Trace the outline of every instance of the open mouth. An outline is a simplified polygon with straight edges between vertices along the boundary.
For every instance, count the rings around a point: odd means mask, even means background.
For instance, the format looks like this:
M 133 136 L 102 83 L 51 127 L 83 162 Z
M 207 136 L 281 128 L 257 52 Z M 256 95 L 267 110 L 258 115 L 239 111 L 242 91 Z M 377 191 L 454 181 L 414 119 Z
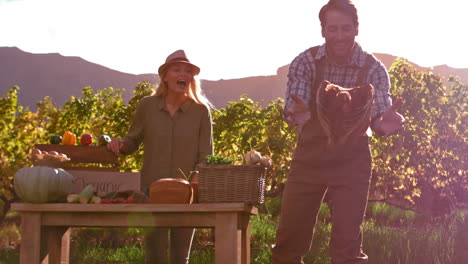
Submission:
M 185 85 L 183 86 L 187 85 L 187 81 L 185 80 L 177 80 L 177 84 L 180 85 Z

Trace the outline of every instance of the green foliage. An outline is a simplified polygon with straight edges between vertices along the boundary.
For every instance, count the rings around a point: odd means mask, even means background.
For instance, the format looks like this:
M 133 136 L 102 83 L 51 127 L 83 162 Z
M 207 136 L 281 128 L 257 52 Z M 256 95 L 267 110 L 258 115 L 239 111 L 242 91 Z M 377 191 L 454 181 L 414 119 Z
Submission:
M 390 70 L 393 96 L 404 98 L 405 102 L 399 111 L 407 120 L 405 128 L 399 135 L 386 138 L 372 137 L 375 185 L 373 191 L 381 194 L 386 197 L 397 197 L 404 198 L 412 203 L 423 202 L 424 198 L 435 199 L 434 195 L 439 196 L 451 197 L 460 201 L 467 201 L 468 186 L 467 173 L 467 159 L 468 147 L 467 143 L 468 137 L 466 126 L 468 122 L 468 115 L 466 111 L 468 96 L 468 86 L 460 83 L 456 78 L 450 78 L 448 88 L 443 82 L 441 77 L 430 72 L 423 72 L 415 70 L 411 65 L 404 60 L 396 60 Z
M 251 217 L 251 264 L 262 264 L 271 262 L 271 247 L 274 243 L 274 240 L 276 232 L 276 222 L 271 220 L 268 215 L 262 214 L 258 214 L 260 215 Z
M 266 199 L 265 200 L 265 206 L 269 215 L 274 218 L 278 216 L 279 216 L 281 209 L 281 200 L 282 202 L 281 196 L 276 196 L 278 197 L 273 197 Z
M 206 164 L 212 164 L 225 165 L 229 165 L 234 163 L 234 161 L 230 159 L 221 156 L 213 155 L 208 155 L 206 158 Z
M 13 176 L 17 169 L 28 164 L 26 156 L 30 148 L 25 142 L 33 142 L 45 132 L 34 125 L 38 122 L 38 115 L 25 110 L 18 103 L 18 95 L 19 87 L 13 86 L 4 97 L 0 97 L 0 185 L 0 197 L 8 201 L 14 199 L 14 193 L 12 184 Z
M 269 103 L 267 107 L 263 108 L 257 103 L 250 99 L 246 95 L 242 95 L 238 102 L 229 102 L 226 107 L 214 112 L 213 117 L 214 124 L 213 131 L 215 150 L 215 154 L 226 157 L 242 164 L 245 153 L 253 149 L 257 150 L 261 155 L 270 157 L 273 161 L 273 165 L 269 173 L 268 184 L 273 186 L 285 180 L 293 151 L 295 147 L 297 137 L 294 129 L 289 127 L 283 120 L 282 115 L 282 110 L 284 106 L 284 99 L 278 99 Z

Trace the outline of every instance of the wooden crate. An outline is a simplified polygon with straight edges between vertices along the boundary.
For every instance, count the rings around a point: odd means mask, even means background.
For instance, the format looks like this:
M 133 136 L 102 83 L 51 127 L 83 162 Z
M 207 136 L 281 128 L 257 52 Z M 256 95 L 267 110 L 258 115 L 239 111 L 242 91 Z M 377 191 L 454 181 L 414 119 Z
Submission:
M 70 162 L 65 163 L 63 169 L 87 170 L 95 170 L 114 171 L 118 171 L 120 165 L 119 162 L 118 156 L 104 146 L 88 146 L 70 145 L 48 144 L 35 144 L 35 148 L 38 149 L 48 151 L 55 151 L 66 154 L 70 158 Z M 112 167 L 100 167 L 95 164 L 108 164 Z M 83 164 L 94 164 L 90 166 L 83 166 Z
M 74 193 L 80 192 L 87 184 L 92 184 L 98 195 L 105 195 L 111 192 L 130 190 L 140 190 L 140 172 L 119 172 L 119 161 L 118 156 L 104 146 L 89 146 L 67 145 L 41 144 L 35 144 L 35 148 L 46 151 L 55 151 L 66 154 L 70 158 L 69 162 L 65 163 L 62 167 L 74 177 L 73 188 Z M 99 164 L 106 164 L 111 167 L 100 167 Z

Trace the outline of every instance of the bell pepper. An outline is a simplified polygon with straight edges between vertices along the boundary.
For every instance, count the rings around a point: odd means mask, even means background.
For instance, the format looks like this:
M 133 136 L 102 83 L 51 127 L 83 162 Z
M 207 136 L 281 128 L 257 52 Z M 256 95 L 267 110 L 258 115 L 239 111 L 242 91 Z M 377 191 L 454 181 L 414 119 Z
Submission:
M 91 145 L 93 140 L 93 136 L 90 134 L 89 134 L 86 133 L 82 135 L 80 139 L 80 143 L 85 146 Z
M 69 131 L 67 131 L 63 134 L 62 139 L 62 144 L 65 145 L 75 145 L 76 143 L 76 135 L 73 133 Z
M 98 145 L 101 146 L 105 146 L 112 140 L 111 137 L 105 134 L 101 135 L 100 135 L 98 139 Z
M 60 144 L 62 140 L 62 136 L 58 135 L 55 134 L 55 135 L 50 136 L 49 142 L 51 143 L 49 144 Z

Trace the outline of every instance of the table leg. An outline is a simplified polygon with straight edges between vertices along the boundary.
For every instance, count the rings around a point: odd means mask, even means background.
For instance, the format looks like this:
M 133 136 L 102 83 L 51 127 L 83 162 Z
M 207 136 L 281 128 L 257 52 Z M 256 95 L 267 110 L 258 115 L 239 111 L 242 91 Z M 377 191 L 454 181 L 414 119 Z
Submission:
M 64 227 L 64 232 L 61 239 L 62 244 L 61 253 L 61 264 L 69 264 L 70 241 L 71 233 L 71 228 Z
M 244 216 L 243 219 L 242 232 L 241 236 L 242 254 L 242 264 L 250 264 L 250 224 L 249 219 L 250 221 L 250 216 Z
M 228 212 L 216 213 L 215 234 L 215 264 L 241 264 L 241 248 L 240 241 L 241 231 L 242 230 L 238 229 L 237 213 Z
M 40 264 L 41 233 L 41 214 L 34 212 L 21 212 L 21 226 L 20 230 L 21 234 L 20 255 L 20 264 Z
M 67 227 L 56 226 L 58 227 L 43 227 L 42 231 L 41 242 L 42 247 L 41 250 L 41 259 L 43 260 L 41 264 L 69 264 L 69 249 L 70 229 Z

